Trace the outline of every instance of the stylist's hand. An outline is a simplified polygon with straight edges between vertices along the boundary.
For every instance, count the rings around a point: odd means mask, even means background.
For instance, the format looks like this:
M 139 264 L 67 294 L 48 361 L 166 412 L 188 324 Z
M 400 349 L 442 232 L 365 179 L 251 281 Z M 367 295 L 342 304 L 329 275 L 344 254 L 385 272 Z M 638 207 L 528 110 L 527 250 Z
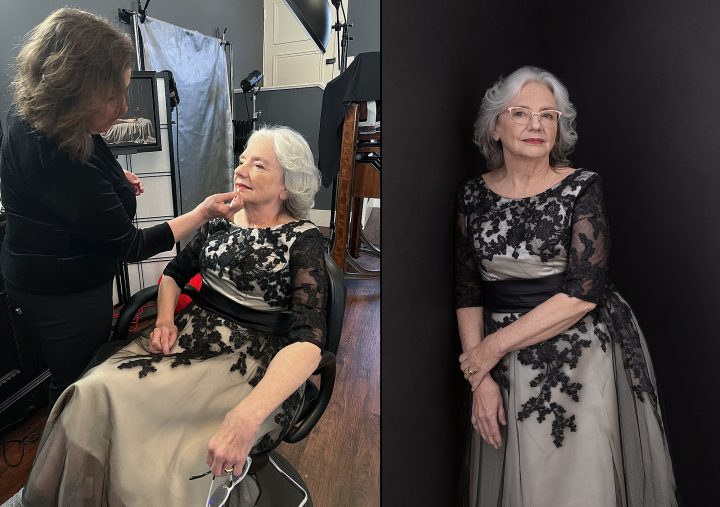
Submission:
M 223 217 L 231 221 L 236 213 L 243 208 L 243 200 L 239 193 L 233 192 L 215 194 L 206 198 L 197 208 L 206 220 L 210 220 L 214 218 Z
M 214 476 L 228 475 L 224 470 L 233 468 L 238 475 L 250 451 L 260 426 L 261 421 L 255 421 L 250 415 L 243 412 L 239 406 L 227 413 L 221 426 L 209 440 L 206 461 Z
M 472 424 L 475 429 L 487 443 L 498 450 L 502 444 L 502 439 L 500 433 L 499 424 L 506 425 L 506 419 L 502 396 L 499 387 L 490 375 L 486 375 L 480 382 L 477 388 L 473 393 L 473 399 L 471 419 Z
M 502 358 L 503 354 L 497 342 L 497 338 L 493 335 L 487 335 L 479 344 L 460 355 L 459 359 L 460 363 L 460 368 L 465 378 L 471 385 L 473 391 L 475 391 L 481 381 Z M 468 369 L 473 372 L 469 373 Z
M 135 195 L 138 196 L 144 192 L 144 188 L 142 183 L 139 177 L 130 171 L 124 170 L 125 177 L 131 186 Z
M 158 320 L 151 334 L 149 344 L 149 348 L 152 353 L 161 353 L 165 355 L 169 354 L 177 339 L 178 330 L 173 321 L 167 322 Z

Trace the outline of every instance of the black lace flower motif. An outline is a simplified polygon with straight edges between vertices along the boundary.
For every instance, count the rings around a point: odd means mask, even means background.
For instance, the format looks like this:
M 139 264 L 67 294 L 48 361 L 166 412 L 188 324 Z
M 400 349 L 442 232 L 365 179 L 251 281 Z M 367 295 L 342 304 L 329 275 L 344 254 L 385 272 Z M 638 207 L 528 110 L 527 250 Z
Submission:
M 325 300 L 327 285 L 323 253 L 322 235 L 310 222 L 302 221 L 271 229 L 244 229 L 233 227 L 225 220 L 214 220 L 202 228 L 185 248 L 166 268 L 165 273 L 183 286 L 199 269 L 205 278 L 210 273 L 226 284 L 225 293 L 237 292 L 264 301 L 270 310 L 281 309 L 291 311 L 291 324 L 287 336 L 262 333 L 216 314 L 193 303 L 186 307 L 176 318 L 178 333 L 177 351 L 166 356 L 151 353 L 118 357 L 120 369 L 138 369 L 138 377 L 143 378 L 158 371 L 157 364 L 168 360 L 172 368 L 190 367 L 195 362 L 229 354 L 233 360 L 228 372 L 245 377 L 249 385 L 256 386 L 263 378 L 273 358 L 284 347 L 296 341 L 310 341 L 322 348 L 325 340 Z M 266 436 L 263 441 L 274 445 L 291 423 L 302 402 L 302 387 L 281 405 L 273 418 L 283 429 Z M 256 367 L 249 368 L 251 358 Z M 146 339 L 152 328 L 145 331 Z
M 583 386 L 577 382 L 572 382 L 568 374 L 569 370 L 576 368 L 584 348 L 590 348 L 591 341 L 580 337 L 589 331 L 584 321 L 580 321 L 567 332 L 519 351 L 516 359 L 523 365 L 539 372 L 530 382 L 531 387 L 540 389 L 537 395 L 524 402 L 517 416 L 518 421 L 526 420 L 536 413 L 536 420 L 541 424 L 549 415 L 554 417 L 551 434 L 555 445 L 560 448 L 564 440 L 564 430 L 576 431 L 575 415 L 567 416 L 567 409 L 552 398 L 553 389 L 558 389 L 576 402 L 580 401 L 580 391 Z M 492 333 L 516 320 L 521 314 L 507 314 L 500 321 L 489 319 L 487 333 Z M 506 367 L 500 363 L 492 373 L 499 385 L 509 388 L 509 381 L 505 375 Z
M 570 407 L 560 404 L 557 393 L 564 393 L 574 402 L 581 402 L 583 385 L 570 379 L 584 350 L 594 344 L 605 352 L 619 350 L 635 396 L 641 402 L 649 401 L 660 423 L 656 392 L 642 346 L 641 335 L 630 309 L 614 290 L 607 277 L 610 238 L 600 177 L 591 171 L 578 170 L 554 187 L 536 196 L 523 199 L 505 199 L 490 191 L 481 177 L 469 179 L 458 190 L 456 209 L 455 299 L 457 308 L 483 306 L 482 280 L 511 279 L 524 271 L 528 276 L 536 266 L 546 273 L 548 268 L 564 274 L 563 294 L 597 304 L 596 308 L 563 334 L 518 352 L 517 359 L 522 366 L 538 372 L 529 383 L 535 395 L 523 403 L 517 417 L 521 421 L 534 416 L 540 422 L 552 416 L 552 436 L 555 446 L 562 447 L 566 430 L 575 431 L 578 423 Z M 486 335 L 508 325 L 522 314 L 495 314 L 485 307 Z M 505 389 L 512 388 L 505 359 L 492 370 L 491 375 Z

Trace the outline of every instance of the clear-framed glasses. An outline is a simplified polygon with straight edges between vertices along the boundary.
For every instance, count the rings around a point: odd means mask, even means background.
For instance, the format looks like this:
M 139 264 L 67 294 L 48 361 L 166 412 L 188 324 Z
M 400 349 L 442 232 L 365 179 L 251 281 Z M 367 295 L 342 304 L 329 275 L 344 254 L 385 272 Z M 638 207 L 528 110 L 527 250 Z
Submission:
M 210 486 L 206 503 L 206 507 L 219 507 L 224 506 L 228 499 L 231 492 L 246 476 L 253 460 L 248 456 L 240 474 L 235 476 L 234 471 L 225 476 L 215 477 L 214 475 Z M 201 478 L 213 472 L 208 471 L 203 474 L 191 477 L 189 480 L 193 480 Z
M 0 442 L 2 446 L 3 459 L 9 467 L 18 467 L 24 458 L 25 447 L 30 444 L 36 441 L 41 437 L 40 433 L 34 432 L 27 435 L 21 440 L 4 440 Z
M 531 122 L 533 117 L 537 116 L 541 125 L 545 127 L 551 127 L 556 126 L 559 120 L 562 115 L 561 111 L 549 109 L 543 110 L 539 112 L 535 112 L 527 108 L 519 106 L 513 106 L 505 109 L 509 114 L 512 121 L 516 124 L 524 126 Z

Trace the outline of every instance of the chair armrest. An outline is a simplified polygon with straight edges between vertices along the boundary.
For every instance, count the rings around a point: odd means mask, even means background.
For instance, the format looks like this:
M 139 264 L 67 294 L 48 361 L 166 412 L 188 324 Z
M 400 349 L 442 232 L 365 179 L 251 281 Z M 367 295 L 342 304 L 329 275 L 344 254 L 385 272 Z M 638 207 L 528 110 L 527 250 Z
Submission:
M 311 410 L 304 419 L 289 429 L 283 440 L 289 443 L 296 443 L 306 437 L 317 423 L 328 406 L 334 386 L 336 373 L 336 359 L 334 354 L 328 351 L 323 351 L 320 363 L 315 373 L 320 375 L 320 382 L 319 393 Z
M 111 340 L 123 340 L 127 338 L 130 327 L 136 314 L 140 309 L 144 305 L 151 301 L 157 300 L 159 285 L 154 285 L 142 289 L 133 295 L 123 307 L 118 318 L 112 335 Z M 190 285 L 186 285 L 181 292 L 193 298 L 199 296 L 199 291 Z
M 127 338 L 134 317 L 141 307 L 149 302 L 157 299 L 158 284 L 142 289 L 133 295 L 127 303 L 123 307 L 117 319 L 111 340 L 122 340 Z

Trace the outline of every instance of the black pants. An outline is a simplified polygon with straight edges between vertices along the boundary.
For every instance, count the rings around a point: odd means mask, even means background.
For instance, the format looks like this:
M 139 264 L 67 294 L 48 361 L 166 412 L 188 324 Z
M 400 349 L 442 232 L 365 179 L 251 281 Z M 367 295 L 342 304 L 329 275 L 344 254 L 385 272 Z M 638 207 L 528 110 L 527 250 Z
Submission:
M 108 340 L 112 323 L 112 280 L 99 287 L 77 293 L 52 295 L 29 293 L 8 283 L 6 287 L 8 296 L 14 305 L 22 308 L 25 322 L 28 330 L 38 341 L 51 374 L 49 399 L 52 406 L 65 388 L 80 376 L 100 345 Z

